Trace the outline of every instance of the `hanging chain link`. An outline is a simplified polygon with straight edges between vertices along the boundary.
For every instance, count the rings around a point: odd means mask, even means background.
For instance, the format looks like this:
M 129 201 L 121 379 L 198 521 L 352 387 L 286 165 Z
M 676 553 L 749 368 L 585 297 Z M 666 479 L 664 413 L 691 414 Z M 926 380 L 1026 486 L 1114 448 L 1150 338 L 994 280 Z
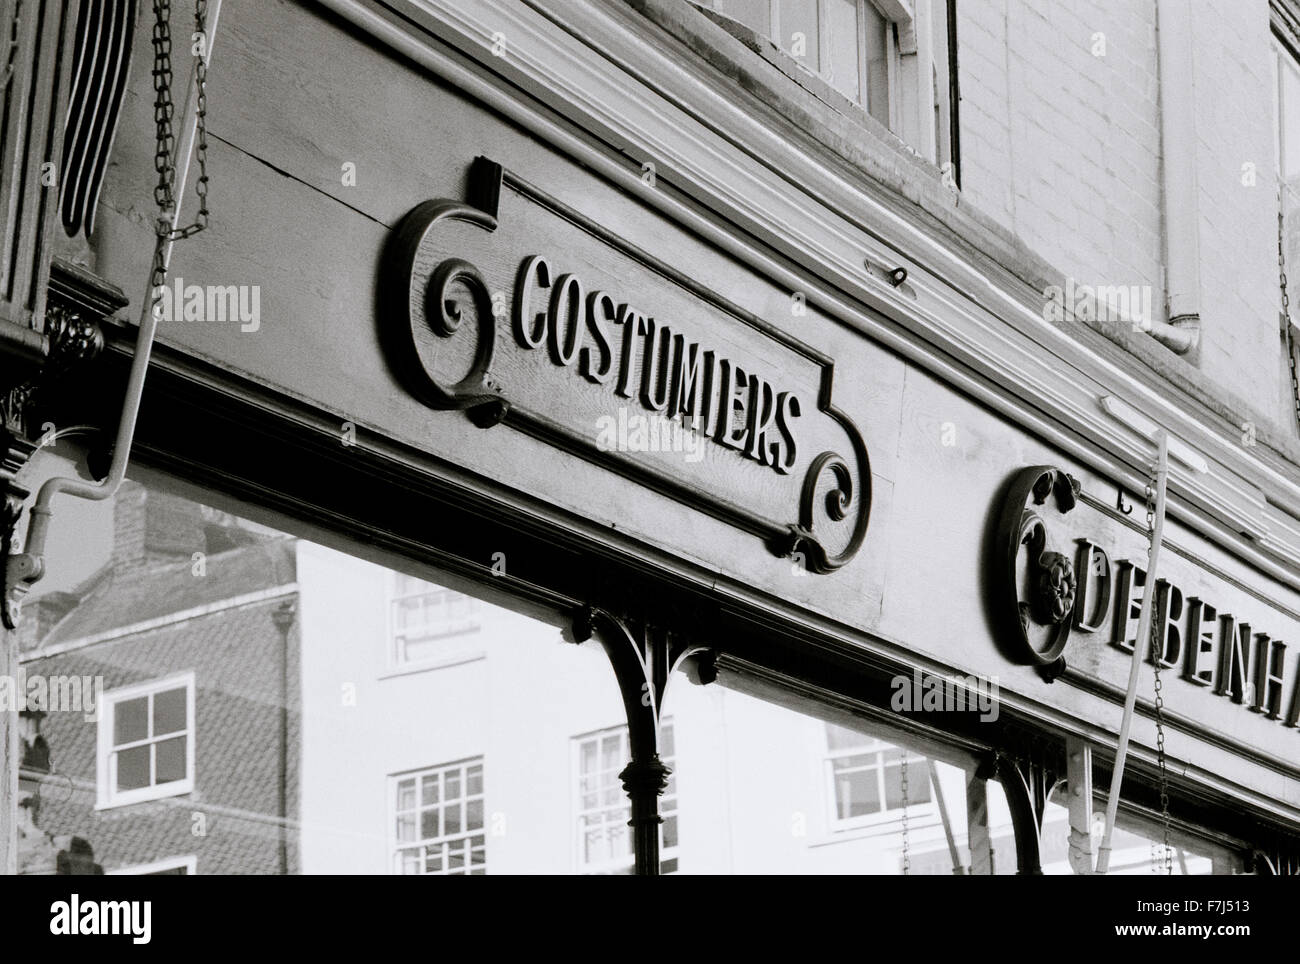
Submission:
M 155 168 L 158 175 L 155 194 L 158 216 L 155 226 L 156 241 L 151 278 L 155 311 L 159 303 L 167 272 L 166 248 L 168 243 L 190 237 L 205 229 L 209 223 L 206 121 L 206 60 L 209 41 L 207 34 L 207 0 L 195 0 L 195 41 L 194 54 L 197 91 L 196 127 L 196 159 L 199 171 L 196 186 L 199 208 L 196 221 L 184 228 L 172 229 L 172 216 L 179 202 L 174 193 L 176 174 L 176 139 L 172 127 L 175 111 L 172 95 L 173 70 L 171 62 L 172 45 L 170 0 L 153 0 L 154 24 L 152 30 L 154 103 L 156 137 Z
M 1155 873 L 1159 863 L 1163 863 L 1164 874 L 1172 874 L 1172 850 L 1170 846 L 1170 821 L 1167 764 L 1165 746 L 1163 684 L 1161 675 L 1163 648 L 1160 644 L 1159 622 L 1156 617 L 1159 603 L 1157 584 L 1153 589 L 1155 595 L 1151 614 L 1149 647 L 1154 669 L 1154 701 L 1159 782 L 1159 794 L 1162 824 L 1162 858 L 1158 861 L 1156 857 L 1154 841 L 1152 845 L 1152 868 Z M 1156 509 L 1157 466 L 1153 464 L 1145 489 L 1146 521 L 1148 538 L 1147 555 L 1147 579 L 1154 579 L 1151 569 L 1154 535 L 1154 517 Z
M 902 845 L 902 873 L 907 876 L 910 872 L 910 854 L 908 816 L 908 758 L 906 749 L 900 748 L 901 754 L 900 774 L 901 778 L 901 798 L 902 808 L 901 823 Z
M 1297 351 L 1289 313 L 1289 298 L 1287 284 L 1285 253 L 1285 220 L 1283 208 L 1283 188 L 1279 185 L 1278 204 L 1278 261 L 1282 308 L 1282 324 L 1285 340 L 1297 427 L 1300 427 L 1300 377 L 1297 372 Z

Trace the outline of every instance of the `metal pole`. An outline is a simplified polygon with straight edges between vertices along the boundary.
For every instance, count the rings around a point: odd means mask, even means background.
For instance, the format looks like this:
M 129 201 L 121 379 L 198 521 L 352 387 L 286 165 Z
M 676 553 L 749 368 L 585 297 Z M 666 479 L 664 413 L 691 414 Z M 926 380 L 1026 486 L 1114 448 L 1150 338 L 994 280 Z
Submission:
M 1150 645 L 1150 630 L 1156 585 L 1156 574 L 1165 513 L 1165 500 L 1168 469 L 1168 434 L 1159 428 L 1155 434 L 1158 447 L 1156 488 L 1156 502 L 1151 540 L 1150 558 L 1141 607 L 1137 635 L 1133 652 L 1117 750 L 1107 805 L 1105 829 L 1098 856 L 1097 874 L 1105 874 L 1109 868 L 1112 836 L 1115 824 L 1122 780 L 1126 761 L 1142 660 Z
M 43 484 L 29 513 L 29 523 L 23 555 L 29 569 L 28 582 L 34 582 L 43 576 L 46 539 L 52 514 L 51 502 L 55 495 L 62 493 L 88 500 L 105 500 L 114 496 L 124 478 L 134 437 L 158 320 L 154 312 L 155 293 L 151 276 L 142 304 L 134 354 L 129 374 L 108 474 L 101 482 L 91 482 L 73 477 L 53 477 Z M 187 98 L 176 153 L 175 206 L 169 218 L 170 231 L 174 233 L 180 222 L 187 177 L 196 139 L 198 101 L 197 68 L 194 64 L 190 73 Z M 209 0 L 204 63 L 210 63 L 222 0 Z M 170 235 L 162 244 L 163 271 L 169 270 L 174 241 Z
M 937 770 L 937 766 L 934 760 L 927 759 L 929 775 L 945 834 L 953 865 L 953 872 L 956 876 L 965 874 L 965 868 L 962 863 L 952 827 Z

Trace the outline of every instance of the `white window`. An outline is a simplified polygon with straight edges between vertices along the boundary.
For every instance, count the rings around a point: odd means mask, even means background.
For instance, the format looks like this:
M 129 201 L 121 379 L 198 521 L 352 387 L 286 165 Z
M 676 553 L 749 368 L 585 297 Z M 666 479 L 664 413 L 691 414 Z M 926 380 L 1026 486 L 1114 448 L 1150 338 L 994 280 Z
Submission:
M 197 857 L 193 855 L 169 858 L 145 864 L 135 865 L 107 871 L 106 875 L 194 875 L 197 871 Z
M 882 818 L 895 819 L 904 806 L 928 805 L 931 799 L 931 786 L 927 760 L 914 752 L 907 753 L 907 787 L 904 795 L 903 776 L 904 750 L 850 729 L 826 723 L 826 772 L 831 803 L 831 829 L 839 830 L 876 823 Z
M 771 38 L 794 61 L 861 106 L 933 164 L 945 167 L 951 163 L 955 181 L 956 148 L 952 119 L 953 96 L 951 0 L 697 0 L 700 4 Z
M 1280 182 L 1292 192 L 1291 204 L 1295 203 L 1295 195 L 1300 192 L 1300 64 L 1285 45 L 1274 36 L 1272 65 L 1275 85 L 1273 100 L 1275 123 L 1275 169 Z
M 103 695 L 98 727 L 97 808 L 101 809 L 193 792 L 194 784 L 195 752 L 195 677 L 191 672 L 109 691 Z
M 619 776 L 630 760 L 627 726 L 623 725 L 574 738 L 577 779 L 577 860 L 579 872 L 587 874 L 631 874 L 634 869 L 633 844 L 630 825 L 630 803 Z M 661 871 L 666 874 L 677 872 L 678 834 L 678 806 L 676 776 L 670 773 L 667 786 L 660 800 L 660 813 L 662 817 L 660 847 Z M 664 721 L 661 728 L 661 761 L 672 770 L 676 761 L 672 721 Z
M 484 766 L 481 757 L 416 772 L 398 775 L 390 779 L 394 818 L 393 872 L 397 874 L 458 875 L 486 875 L 486 847 L 484 801 Z
M 390 613 L 390 664 L 396 667 L 437 662 L 465 654 L 465 638 L 479 631 L 479 601 L 473 597 L 400 573 L 393 573 Z

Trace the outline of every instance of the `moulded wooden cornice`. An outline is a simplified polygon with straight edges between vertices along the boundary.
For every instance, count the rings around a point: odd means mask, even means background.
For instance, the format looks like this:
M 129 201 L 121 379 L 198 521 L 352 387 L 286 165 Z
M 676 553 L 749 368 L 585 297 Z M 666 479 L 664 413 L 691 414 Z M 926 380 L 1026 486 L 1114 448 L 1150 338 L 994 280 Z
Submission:
M 1188 400 L 1079 321 L 1069 331 L 1043 318 L 1043 295 L 1007 272 L 990 271 L 965 249 L 921 229 L 905 197 L 890 203 L 835 158 L 802 149 L 804 140 L 754 115 L 725 78 L 668 53 L 654 24 L 638 20 L 626 6 L 614 3 L 495 0 L 320 0 L 381 42 L 401 52 L 782 285 L 805 292 L 808 302 L 952 385 L 1117 483 L 1140 492 L 1153 448 L 1148 440 L 1104 412 L 1100 399 L 1113 394 L 1151 417 L 1207 458 L 1211 470 L 1202 476 L 1175 464 L 1169 480 L 1170 512 L 1271 576 L 1300 589 L 1300 519 L 1281 507 L 1300 509 L 1299 482 L 1241 445 L 1238 426 L 1189 414 Z M 907 267 L 907 285 L 895 289 L 864 268 L 864 264 Z M 643 161 L 654 162 L 659 188 L 649 190 L 640 181 Z

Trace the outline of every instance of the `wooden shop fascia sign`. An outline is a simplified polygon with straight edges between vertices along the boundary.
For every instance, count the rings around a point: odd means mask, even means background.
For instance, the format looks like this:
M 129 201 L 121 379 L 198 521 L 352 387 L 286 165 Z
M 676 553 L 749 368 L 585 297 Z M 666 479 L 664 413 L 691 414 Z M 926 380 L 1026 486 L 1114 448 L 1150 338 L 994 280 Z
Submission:
M 663 262 L 609 227 L 568 206 L 483 157 L 470 166 L 468 202 L 438 198 L 415 207 L 397 227 L 384 254 L 381 284 L 381 326 L 391 364 L 408 389 L 433 409 L 460 411 L 483 430 L 505 424 L 758 536 L 776 556 L 793 556 L 811 572 L 830 573 L 852 560 L 864 539 L 871 500 L 871 473 L 865 442 L 849 418 L 831 402 L 833 361 L 707 287 L 689 268 Z
M 1104 533 L 1081 531 L 1077 515 L 1069 516 L 1079 498 L 1079 485 L 1072 477 L 1052 466 L 1024 468 L 1013 478 L 1002 501 L 993 548 L 992 606 L 1000 628 L 1000 640 L 1011 659 L 1037 667 L 1049 681 L 1064 672 L 1073 634 L 1103 639 L 1109 648 L 1133 654 L 1146 575 L 1142 560 L 1113 558 L 1103 544 Z M 1292 728 L 1300 724 L 1300 653 L 1289 655 L 1280 634 L 1287 616 L 1200 568 L 1180 565 L 1180 583 L 1162 576 L 1157 579 L 1151 642 L 1147 643 L 1146 660 L 1174 673 L 1185 683 Z

